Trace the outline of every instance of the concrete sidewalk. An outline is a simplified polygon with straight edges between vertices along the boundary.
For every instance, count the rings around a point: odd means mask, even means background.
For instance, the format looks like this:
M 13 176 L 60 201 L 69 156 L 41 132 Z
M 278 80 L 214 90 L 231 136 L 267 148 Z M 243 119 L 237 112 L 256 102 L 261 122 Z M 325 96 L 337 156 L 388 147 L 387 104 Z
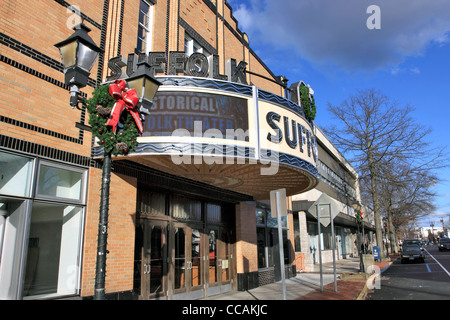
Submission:
M 337 292 L 335 291 L 334 278 L 333 263 L 322 263 L 323 287 L 323 291 L 320 290 L 320 266 L 317 264 L 312 272 L 299 273 L 294 277 L 286 279 L 286 300 L 363 300 L 367 292 L 366 279 L 362 278 L 359 272 L 359 258 L 349 258 L 336 261 Z M 283 300 L 282 285 L 282 281 L 270 284 L 246 291 L 229 292 L 224 294 L 208 297 L 201 300 Z M 375 263 L 383 272 L 391 263 L 387 261 Z

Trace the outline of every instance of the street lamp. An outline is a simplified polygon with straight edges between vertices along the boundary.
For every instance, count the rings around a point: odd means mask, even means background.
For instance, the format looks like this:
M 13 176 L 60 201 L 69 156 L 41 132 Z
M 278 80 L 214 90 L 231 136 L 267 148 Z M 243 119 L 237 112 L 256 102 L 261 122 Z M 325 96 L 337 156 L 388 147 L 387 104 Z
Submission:
M 76 31 L 65 40 L 64 40 L 54 45 L 59 49 L 62 61 L 64 65 L 65 83 L 70 86 L 70 92 L 71 96 L 70 100 L 70 104 L 73 108 L 78 105 L 78 101 L 85 101 L 79 96 L 81 88 L 86 86 L 91 70 L 101 51 L 101 50 L 95 43 L 87 33 L 92 30 L 82 23 L 81 23 L 72 28 Z
M 362 221 L 360 222 L 358 218 L 359 213 L 361 209 L 361 205 L 359 201 L 355 201 L 352 203 L 352 207 L 355 211 L 357 223 L 358 232 L 358 249 L 360 260 L 360 272 L 364 272 L 364 265 L 362 257 L 362 252 L 361 248 L 362 244 L 360 240 L 359 239 L 361 239 L 360 228 L 359 230 L 360 223 L 362 223 Z
M 107 249 L 106 251 L 108 233 L 107 232 L 109 205 L 110 181 L 112 160 L 110 152 L 105 151 L 102 169 L 102 179 L 99 222 L 98 239 L 98 251 L 96 271 L 95 290 L 95 294 L 94 299 L 102 301 L 105 297 L 105 291 L 106 259 Z M 145 60 L 138 64 L 137 70 L 129 78 L 124 79 L 130 89 L 135 89 L 137 95 L 140 99 L 138 105 L 141 110 L 146 109 L 145 113 L 149 114 L 153 99 L 161 83 L 154 79 L 151 73 L 150 65 Z
M 137 63 L 137 70 L 126 80 L 129 88 L 131 89 L 135 89 L 137 94 L 139 98 L 138 110 L 142 113 L 149 114 L 152 105 L 152 101 L 161 83 L 154 78 L 152 73 L 150 65 L 145 58 L 143 60 Z
M 71 97 L 70 102 L 73 109 L 79 102 L 86 103 L 85 99 L 79 96 L 80 92 L 79 89 L 86 86 L 90 72 L 101 50 L 87 34 L 91 30 L 82 23 L 74 27 L 75 32 L 67 39 L 55 45 L 59 50 L 64 65 L 65 83 L 70 86 Z M 111 167 L 112 161 L 110 152 L 105 151 L 102 169 L 102 179 L 99 218 L 98 235 L 97 258 L 95 282 L 95 289 L 94 300 L 105 300 L 106 253 L 107 255 L 108 220 L 110 187 Z M 151 72 L 150 65 L 144 60 L 139 62 L 137 70 L 127 79 L 123 79 L 128 82 L 129 89 L 135 89 L 137 94 L 140 99 L 136 109 L 149 115 L 150 108 L 152 104 L 152 100 L 161 83 L 154 79 Z

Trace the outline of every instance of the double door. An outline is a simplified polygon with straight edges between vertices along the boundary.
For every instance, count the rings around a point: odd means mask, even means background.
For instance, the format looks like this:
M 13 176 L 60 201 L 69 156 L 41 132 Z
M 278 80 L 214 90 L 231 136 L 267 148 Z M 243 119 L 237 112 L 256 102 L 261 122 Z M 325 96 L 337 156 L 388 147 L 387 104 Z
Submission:
M 174 222 L 166 222 L 143 219 L 141 226 L 143 240 L 141 249 L 141 259 L 137 259 L 136 271 L 140 276 L 135 284 L 141 299 L 197 299 L 208 296 L 222 293 L 232 290 L 233 268 L 234 264 L 232 250 L 231 231 L 226 228 L 203 228 L 201 224 L 189 224 Z

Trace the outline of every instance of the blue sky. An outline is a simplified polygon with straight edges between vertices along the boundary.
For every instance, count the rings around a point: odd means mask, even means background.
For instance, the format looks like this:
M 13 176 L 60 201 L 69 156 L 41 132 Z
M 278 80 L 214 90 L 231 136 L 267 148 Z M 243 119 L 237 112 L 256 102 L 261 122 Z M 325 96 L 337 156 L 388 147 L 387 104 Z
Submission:
M 316 123 L 323 128 L 334 121 L 327 109 L 327 103 L 338 105 L 358 89 L 376 88 L 402 106 L 410 105 L 415 108 L 413 115 L 416 121 L 433 130 L 429 137 L 435 147 L 445 147 L 450 154 L 450 0 L 444 0 L 271 0 L 226 0 L 232 8 L 240 30 L 249 36 L 250 46 L 275 74 L 287 77 L 290 84 L 302 80 L 314 89 L 317 108 Z M 438 171 L 442 182 L 435 188 L 438 195 L 436 202 L 437 210 L 419 224 L 428 227 L 431 221 L 440 226 L 439 218 L 443 217 L 448 221 L 450 213 L 450 168 Z M 367 11 L 370 5 L 376 5 L 379 11 Z M 367 20 L 371 26 L 379 22 L 379 28 L 368 29 Z

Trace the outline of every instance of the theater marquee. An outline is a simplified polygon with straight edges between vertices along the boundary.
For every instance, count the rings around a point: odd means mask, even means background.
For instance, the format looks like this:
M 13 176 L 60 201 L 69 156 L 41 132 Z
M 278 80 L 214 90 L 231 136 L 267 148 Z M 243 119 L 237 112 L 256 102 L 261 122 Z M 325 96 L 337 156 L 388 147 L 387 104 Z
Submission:
M 317 148 L 313 127 L 304 117 L 298 105 L 288 100 L 252 86 L 211 79 L 174 76 L 166 76 L 157 78 L 163 84 L 159 89 L 154 101 L 150 116 L 146 117 L 143 135 L 138 138 L 138 146 L 135 152 L 125 158 L 159 170 L 252 196 L 256 199 L 268 199 L 271 190 L 285 188 L 288 196 L 314 188 L 317 183 Z

